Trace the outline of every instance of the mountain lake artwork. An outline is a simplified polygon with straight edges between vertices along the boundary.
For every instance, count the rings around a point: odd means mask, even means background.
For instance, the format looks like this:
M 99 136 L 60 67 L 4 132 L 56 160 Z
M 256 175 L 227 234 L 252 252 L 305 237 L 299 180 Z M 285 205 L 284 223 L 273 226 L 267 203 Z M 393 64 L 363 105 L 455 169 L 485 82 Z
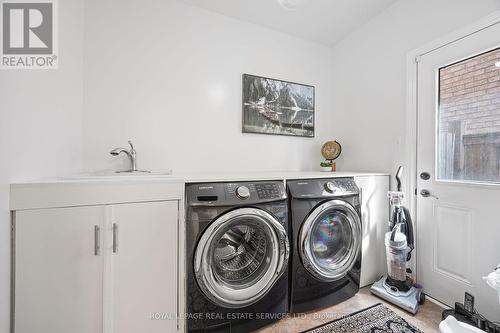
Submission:
M 314 97 L 315 92 L 313 86 L 306 85 L 285 81 L 256 76 L 247 74 L 243 74 L 243 133 L 254 133 L 314 137 L 314 118 L 315 106 Z

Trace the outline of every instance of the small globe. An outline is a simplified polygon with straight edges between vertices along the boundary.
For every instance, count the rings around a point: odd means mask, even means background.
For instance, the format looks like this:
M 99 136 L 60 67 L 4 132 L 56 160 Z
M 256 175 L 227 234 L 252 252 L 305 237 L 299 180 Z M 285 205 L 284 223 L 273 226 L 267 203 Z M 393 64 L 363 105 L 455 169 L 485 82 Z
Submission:
M 340 156 L 341 152 L 341 145 L 336 141 L 327 141 L 322 147 L 321 152 L 323 156 L 326 160 L 334 160 Z

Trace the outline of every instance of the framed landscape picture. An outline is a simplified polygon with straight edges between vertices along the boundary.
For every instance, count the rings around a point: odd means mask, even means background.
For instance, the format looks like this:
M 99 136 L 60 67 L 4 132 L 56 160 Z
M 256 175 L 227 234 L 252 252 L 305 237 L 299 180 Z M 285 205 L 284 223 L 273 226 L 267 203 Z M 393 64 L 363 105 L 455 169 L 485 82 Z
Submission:
M 243 122 L 242 129 L 244 133 L 252 133 L 314 137 L 315 101 L 315 90 L 313 86 L 286 81 L 251 75 L 247 74 L 243 74 Z

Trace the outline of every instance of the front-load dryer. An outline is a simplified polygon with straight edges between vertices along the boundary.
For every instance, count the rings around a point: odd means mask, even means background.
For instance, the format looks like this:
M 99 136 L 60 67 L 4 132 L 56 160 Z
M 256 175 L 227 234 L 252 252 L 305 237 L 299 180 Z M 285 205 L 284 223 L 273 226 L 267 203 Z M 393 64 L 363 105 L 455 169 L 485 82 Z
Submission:
M 187 311 L 186 315 L 188 332 L 249 332 L 285 317 L 288 311 L 288 260 L 289 256 L 288 225 L 288 204 L 284 183 L 277 181 L 186 184 L 186 235 L 187 257 Z
M 331 178 L 329 179 L 293 180 L 287 182 L 289 197 L 291 217 L 291 232 L 293 239 L 292 246 L 290 302 L 290 310 L 295 313 L 307 311 L 337 304 L 353 296 L 358 292 L 360 279 L 362 230 L 360 208 L 360 192 L 353 179 L 349 178 Z

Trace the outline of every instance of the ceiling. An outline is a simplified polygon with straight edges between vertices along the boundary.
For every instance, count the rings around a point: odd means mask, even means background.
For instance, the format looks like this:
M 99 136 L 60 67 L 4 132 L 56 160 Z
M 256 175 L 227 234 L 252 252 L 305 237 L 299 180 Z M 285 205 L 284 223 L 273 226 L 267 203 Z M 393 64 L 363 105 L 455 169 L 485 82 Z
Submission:
M 289 34 L 298 37 L 331 46 L 348 34 L 398 0 L 300 0 L 297 9 L 286 9 L 279 4 L 277 0 L 179 0 L 185 3 L 199 7 L 231 17 L 253 23 Z

